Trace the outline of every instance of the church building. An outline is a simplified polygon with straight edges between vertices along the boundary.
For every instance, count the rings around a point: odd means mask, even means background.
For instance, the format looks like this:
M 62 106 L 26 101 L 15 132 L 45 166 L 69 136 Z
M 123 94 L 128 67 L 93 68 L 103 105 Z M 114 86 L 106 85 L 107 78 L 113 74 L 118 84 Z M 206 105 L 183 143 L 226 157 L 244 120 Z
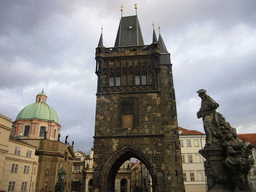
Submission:
M 55 191 L 55 186 L 58 179 L 58 173 L 61 168 L 65 171 L 66 175 L 64 182 L 64 191 L 71 192 L 71 186 L 72 166 L 75 155 L 73 151 L 73 146 L 69 145 L 66 138 L 65 143 L 60 142 L 60 130 L 61 126 L 59 123 L 58 115 L 54 109 L 46 103 L 47 99 L 46 95 L 43 91 L 38 94 L 37 93 L 35 102 L 27 106 L 21 110 L 16 119 L 12 124 L 12 129 L 10 129 L 10 139 L 9 135 L 5 135 L 9 140 L 7 149 L 8 153 L 13 153 L 12 157 L 13 161 L 12 165 L 16 166 L 17 169 L 11 167 L 11 170 L 18 174 L 17 180 L 14 181 L 14 174 L 10 175 L 9 180 L 5 182 L 5 190 L 7 190 L 7 184 L 9 182 L 8 191 L 17 191 L 21 189 L 21 191 L 34 191 L 38 192 Z M 20 178 L 25 179 L 21 184 Z M 17 167 L 24 167 L 24 172 L 22 169 Z M 30 179 L 26 180 L 24 176 Z M 7 161 L 8 157 L 3 161 Z M 14 147 L 12 143 L 16 145 Z

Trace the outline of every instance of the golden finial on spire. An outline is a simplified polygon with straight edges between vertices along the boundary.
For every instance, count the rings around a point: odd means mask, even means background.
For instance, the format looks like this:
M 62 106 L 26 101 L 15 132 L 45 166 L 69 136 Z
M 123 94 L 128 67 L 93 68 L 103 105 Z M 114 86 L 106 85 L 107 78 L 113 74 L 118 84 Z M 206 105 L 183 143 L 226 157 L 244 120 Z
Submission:
M 123 13 L 123 5 L 121 5 L 121 17 Z
M 103 24 L 101 28 L 101 34 L 103 31 Z
M 154 27 L 154 20 L 152 23 L 153 29 Z
M 158 24 L 159 33 L 160 33 L 160 29 L 161 27 L 160 28 L 161 23 Z
M 137 16 L 137 4 L 134 4 L 136 13 Z

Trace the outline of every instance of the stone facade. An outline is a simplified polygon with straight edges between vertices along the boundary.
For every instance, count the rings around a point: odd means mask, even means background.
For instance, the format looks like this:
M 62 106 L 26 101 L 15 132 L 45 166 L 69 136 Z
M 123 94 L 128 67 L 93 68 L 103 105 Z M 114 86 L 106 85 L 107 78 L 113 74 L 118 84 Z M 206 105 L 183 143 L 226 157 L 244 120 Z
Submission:
M 72 170 L 73 161 L 75 157 L 75 155 L 73 151 L 73 146 L 72 148 L 69 144 L 65 144 L 59 141 L 54 141 L 45 139 L 40 141 L 39 147 L 36 152 L 36 155 L 40 156 L 39 157 L 39 159 L 38 164 L 39 162 L 38 170 L 36 186 L 36 191 L 39 192 L 51 191 L 55 191 L 55 186 L 57 182 L 58 178 L 58 172 L 62 167 L 64 171 L 65 169 L 66 176 L 64 180 L 64 188 L 65 192 L 71 192 Z
M 153 191 L 165 192 L 166 191 L 184 191 L 181 161 L 181 154 L 179 142 L 175 97 L 172 74 L 172 64 L 161 62 L 162 53 L 161 44 L 156 42 L 149 45 L 106 48 L 100 45 L 96 50 L 96 73 L 98 76 L 98 88 L 96 104 L 96 115 L 94 145 L 94 168 L 93 183 L 95 191 L 104 191 L 109 192 L 115 190 L 115 176 L 120 166 L 127 160 L 134 157 L 140 160 L 148 169 L 152 178 Z M 172 175 L 171 180 L 167 180 L 167 175 Z M 128 21 L 124 20 L 119 23 L 124 23 Z M 169 53 L 165 53 L 164 57 L 169 55 Z

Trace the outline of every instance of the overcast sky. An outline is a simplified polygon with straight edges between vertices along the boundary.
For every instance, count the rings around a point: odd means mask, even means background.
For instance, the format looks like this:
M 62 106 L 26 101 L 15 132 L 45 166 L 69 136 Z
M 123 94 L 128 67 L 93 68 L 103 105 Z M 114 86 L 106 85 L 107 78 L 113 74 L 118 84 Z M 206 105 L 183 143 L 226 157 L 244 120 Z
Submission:
M 195 92 L 203 87 L 207 92 L 220 106 L 218 110 L 233 127 L 237 128 L 238 133 L 256 133 L 256 4 L 255 0 L 225 0 L 219 1 L 211 0 L 161 0 L 155 1 L 151 0 L 121 1 L 110 0 L 100 1 L 72 0 L 0 0 L 0 113 L 14 120 L 22 109 L 35 101 L 35 97 L 43 88 L 48 98 L 47 103 L 55 109 L 58 115 L 61 126 L 61 140 L 64 141 L 65 135 L 69 135 L 69 142 L 75 141 L 75 150 L 79 149 L 87 153 L 93 145 L 97 79 L 95 73 L 95 52 L 103 25 L 104 47 L 113 47 L 121 15 L 119 6 L 124 5 L 123 16 L 135 15 L 134 3 L 138 3 L 138 16 L 145 44 L 152 44 L 152 22 L 154 21 L 156 30 L 158 35 L 157 25 L 161 22 L 161 34 L 170 53 L 173 66 L 174 86 L 175 86 L 179 126 L 204 132 L 202 121 L 196 118 L 196 114 L 202 102 Z

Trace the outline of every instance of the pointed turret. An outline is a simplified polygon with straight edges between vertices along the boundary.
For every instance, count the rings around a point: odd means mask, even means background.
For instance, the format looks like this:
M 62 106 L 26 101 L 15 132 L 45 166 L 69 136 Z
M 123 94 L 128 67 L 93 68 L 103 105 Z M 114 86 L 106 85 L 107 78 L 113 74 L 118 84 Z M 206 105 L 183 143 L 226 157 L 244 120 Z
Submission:
M 162 37 L 160 33 L 159 34 L 158 43 L 160 44 L 161 52 L 162 53 L 170 53 L 168 52 Z
M 120 22 L 116 38 L 115 45 L 114 45 L 115 47 L 122 46 L 137 46 L 144 45 L 144 43 L 137 15 L 133 16 L 122 17 Z
M 99 40 L 98 47 L 103 47 L 103 37 L 102 32 Z
M 154 27 L 153 29 L 153 37 L 152 42 L 153 44 L 157 43 L 157 39 Z
M 161 53 L 160 60 L 160 64 L 171 64 L 170 59 L 170 54 L 167 49 L 164 42 L 162 37 L 160 33 L 159 32 L 158 44 L 160 45 Z

